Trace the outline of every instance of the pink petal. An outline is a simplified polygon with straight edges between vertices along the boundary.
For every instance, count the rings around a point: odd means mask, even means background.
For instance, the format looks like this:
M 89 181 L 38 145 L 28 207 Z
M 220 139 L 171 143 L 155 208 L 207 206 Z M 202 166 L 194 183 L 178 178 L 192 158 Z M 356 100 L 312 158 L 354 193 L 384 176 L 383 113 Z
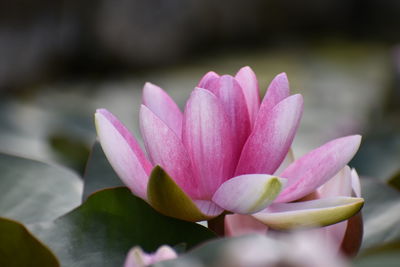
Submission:
M 245 175 L 237 176 L 228 180 L 221 185 L 215 193 L 212 199 L 217 205 L 231 212 L 242 214 L 251 214 L 263 210 L 276 198 L 283 188 L 286 181 L 278 177 L 264 174 L 249 174 Z
M 167 126 L 175 132 L 177 136 L 181 137 L 182 123 L 182 113 L 179 108 L 176 104 L 166 92 L 159 87 L 155 85 L 150 83 L 146 83 L 143 89 L 143 93 L 142 102 L 146 106 L 163 121 L 164 121 Z
M 226 215 L 225 218 L 225 236 L 238 236 L 247 234 L 256 233 L 265 234 L 268 228 L 262 223 L 255 219 L 251 216 L 249 215 L 233 214 L 231 215 Z
M 200 88 L 208 89 L 212 82 L 219 78 L 220 76 L 216 73 L 212 71 L 209 72 L 203 76 L 203 78 L 199 81 L 198 86 Z
M 193 200 L 193 202 L 196 206 L 201 212 L 203 214 L 206 216 L 211 217 L 209 218 L 215 217 L 219 215 L 225 211 L 220 207 L 211 201 L 205 200 Z
M 333 140 L 318 148 L 310 152 L 294 162 L 282 173 L 281 177 L 288 178 L 288 184 L 287 186 L 277 199 L 276 202 L 290 202 L 301 198 L 312 192 L 331 178 L 350 161 L 357 151 L 361 141 L 361 136 L 357 135 L 353 135 Z
M 249 112 L 250 122 L 251 126 L 253 126 L 258 112 L 260 107 L 260 102 L 259 87 L 257 79 L 255 74 L 250 67 L 247 66 L 240 69 L 237 73 L 235 77 L 242 89 L 246 100 L 247 106 Z
M 319 199 L 320 198 L 335 197 L 339 196 L 343 196 L 350 197 L 352 194 L 352 184 L 351 169 L 346 165 L 342 170 L 329 180 L 322 186 L 318 190 Z M 339 250 L 343 240 L 347 227 L 347 220 L 339 223 L 329 226 L 321 228 L 317 230 L 325 239 L 330 241 L 335 247 L 338 251 Z
M 358 175 L 358 174 L 355 169 L 352 169 L 351 173 L 352 187 L 354 194 L 357 197 L 361 197 L 361 190 L 360 179 Z
M 235 175 L 257 173 L 273 174 L 277 169 L 284 159 L 289 150 L 298 127 L 303 110 L 303 99 L 301 95 L 294 95 L 285 99 L 276 105 L 272 110 L 259 113 L 252 133 L 244 146 Z
M 233 153 L 236 156 L 235 161 L 235 165 L 239 158 L 242 148 L 250 133 L 250 124 L 249 115 L 245 98 L 242 89 L 237 81 L 231 76 L 227 75 L 223 75 L 218 79 L 213 82 L 209 89 L 211 91 L 218 97 L 224 108 L 226 114 L 227 114 L 230 125 L 230 128 L 234 134 L 235 149 Z
M 341 245 L 345 235 L 348 223 L 348 220 L 347 220 L 332 225 L 320 228 L 315 229 L 314 231 L 318 232 L 322 237 L 325 240 L 332 244 L 332 247 L 338 251 L 339 251 Z
M 214 193 L 223 182 L 233 176 L 233 146 L 230 126 L 222 105 L 216 96 L 209 91 L 196 87 L 187 103 L 184 115 L 182 140 L 191 158 L 194 171 L 198 176 L 198 185 L 202 199 L 210 200 Z
M 121 179 L 134 194 L 146 200 L 146 195 L 147 185 L 152 166 L 145 156 L 135 139 L 123 124 L 111 113 L 104 109 L 98 109 L 95 114 L 95 120 L 98 137 L 107 158 L 114 169 Z
M 148 108 L 142 104 L 140 111 L 140 127 L 145 145 L 151 160 L 154 165 L 160 165 L 189 196 L 193 197 L 197 197 L 197 190 L 196 177 L 193 173 L 190 158 L 181 140 L 161 119 Z
M 275 171 L 274 175 L 275 175 L 279 176 L 287 167 L 295 161 L 295 157 L 292 149 L 289 149 L 289 150 L 286 156 L 280 165 L 278 169 L 278 170 Z
M 286 98 L 290 95 L 290 91 L 289 84 L 286 74 L 287 73 L 282 73 L 280 74 L 279 74 L 273 79 L 268 88 L 261 104 L 259 112 L 261 113 L 265 113 L 269 111 L 270 110 L 281 101 Z
M 352 180 L 351 171 L 350 167 L 346 166 L 344 168 L 337 173 L 334 177 L 330 179 L 318 189 L 319 197 L 321 198 L 339 196 L 344 196 L 351 197 L 352 195 Z

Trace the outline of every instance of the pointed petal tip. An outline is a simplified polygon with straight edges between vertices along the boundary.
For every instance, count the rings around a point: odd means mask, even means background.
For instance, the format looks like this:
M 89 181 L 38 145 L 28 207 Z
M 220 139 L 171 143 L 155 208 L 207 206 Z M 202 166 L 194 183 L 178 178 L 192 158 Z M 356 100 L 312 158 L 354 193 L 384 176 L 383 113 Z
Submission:
M 294 94 L 290 96 L 287 98 L 292 98 L 293 100 L 291 101 L 297 102 L 302 105 L 303 105 L 304 101 L 304 99 L 302 95 L 300 94 Z
M 287 74 L 286 72 L 282 72 L 276 75 L 276 77 L 278 77 L 288 79 Z
M 249 66 L 245 66 L 241 68 L 240 68 L 238 72 L 237 71 L 236 76 L 240 73 L 246 72 L 253 73 L 254 73 L 253 69 Z
M 95 124 L 96 130 L 98 134 L 102 127 L 101 127 L 103 123 L 102 120 L 104 119 L 110 122 L 110 123 L 114 123 L 112 122 L 115 121 L 115 118 L 113 114 L 106 109 L 102 108 L 98 108 L 100 109 L 96 109 L 96 111 L 94 115 Z
M 95 115 L 100 114 L 106 116 L 109 114 L 110 114 L 112 113 L 107 110 L 108 109 L 103 108 L 99 108 L 97 109 L 96 110 Z
M 336 142 L 341 143 L 344 145 L 351 146 L 354 151 L 354 155 L 360 146 L 362 138 L 362 136 L 357 134 L 358 135 L 351 135 L 342 137 L 331 141 L 332 142 Z
M 146 82 L 143 87 L 142 103 L 143 102 L 145 102 L 146 98 L 151 96 L 154 92 L 156 90 L 163 90 L 160 87 L 150 82 Z
M 158 86 L 147 82 L 143 88 L 142 103 L 147 107 L 170 128 L 179 136 L 181 132 L 182 122 L 182 113 L 181 111 L 175 102 L 168 94 L 168 93 Z
M 143 85 L 143 90 L 145 90 L 145 89 L 153 86 L 154 85 L 150 82 L 145 82 L 144 87 Z
M 208 88 L 212 83 L 212 82 L 220 77 L 220 75 L 213 71 L 208 71 L 200 80 L 197 86 L 203 88 Z
M 274 82 L 278 83 L 282 85 L 285 85 L 288 89 L 289 87 L 289 82 L 288 77 L 286 73 L 287 72 L 282 72 L 278 74 L 274 77 L 274 78 L 272 82 Z
M 209 75 L 208 76 L 220 77 L 221 76 L 214 71 L 210 71 L 206 73 L 205 76 Z
M 151 89 L 156 88 L 156 89 L 160 89 L 162 88 L 157 85 L 153 83 L 149 82 L 145 82 L 144 87 L 143 85 L 143 90 L 147 89 Z
M 360 144 L 362 140 L 362 136 L 358 134 L 357 135 L 353 135 L 348 137 L 348 138 L 353 140 L 354 143 L 360 145 Z

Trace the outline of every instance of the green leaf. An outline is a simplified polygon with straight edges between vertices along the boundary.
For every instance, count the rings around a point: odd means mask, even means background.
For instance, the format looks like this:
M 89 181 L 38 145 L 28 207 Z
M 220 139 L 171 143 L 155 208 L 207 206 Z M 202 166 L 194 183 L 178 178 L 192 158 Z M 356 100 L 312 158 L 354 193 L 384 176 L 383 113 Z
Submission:
M 363 209 L 364 227 L 364 237 L 361 250 L 364 250 L 398 240 L 400 240 L 400 193 L 396 190 L 380 181 L 375 179 L 365 178 L 361 179 L 362 190 L 362 194 L 365 200 L 365 205 Z
M 85 171 L 84 178 L 84 183 L 83 200 L 86 200 L 89 195 L 99 190 L 107 188 L 123 186 L 122 182 L 112 168 L 104 154 L 99 142 L 95 142 L 92 148 Z
M 73 172 L 60 166 L 52 165 L 32 160 L 0 153 L 0 171 L 1 175 L 0 184 L 0 216 L 9 218 L 26 223 L 32 223 L 42 221 L 52 220 L 71 210 L 80 204 L 82 188 L 82 180 Z
M 15 267 L 33 266 L 50 267 L 54 267 L 59 266 L 59 262 L 51 251 L 41 243 L 21 224 L 12 220 L 0 218 L 0 266 Z
M 155 251 L 160 245 L 167 244 L 174 246 L 185 242 L 189 248 L 215 236 L 210 230 L 198 224 L 178 220 L 161 215 L 142 200 L 136 197 L 126 188 L 115 188 L 113 189 L 106 189 L 93 194 L 80 207 L 51 223 L 32 226 L 31 229 L 54 250 L 64 266 L 121 266 L 129 249 L 136 245 L 140 246 L 147 252 Z

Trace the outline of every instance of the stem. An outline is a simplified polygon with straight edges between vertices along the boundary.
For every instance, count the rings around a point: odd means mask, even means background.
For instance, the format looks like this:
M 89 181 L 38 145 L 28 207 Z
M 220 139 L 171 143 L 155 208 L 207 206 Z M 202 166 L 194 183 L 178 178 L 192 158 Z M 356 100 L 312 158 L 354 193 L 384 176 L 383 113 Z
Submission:
M 208 228 L 215 232 L 218 236 L 224 236 L 225 232 L 224 222 L 225 214 L 222 214 L 210 220 L 208 220 Z

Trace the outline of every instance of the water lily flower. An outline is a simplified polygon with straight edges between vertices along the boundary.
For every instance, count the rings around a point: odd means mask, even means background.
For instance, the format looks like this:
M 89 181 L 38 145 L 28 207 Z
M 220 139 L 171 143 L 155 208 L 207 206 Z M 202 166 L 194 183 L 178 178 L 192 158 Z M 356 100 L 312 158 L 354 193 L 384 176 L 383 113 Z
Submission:
M 174 259 L 178 257 L 175 251 L 170 247 L 166 245 L 159 247 L 158 249 L 155 253 L 149 254 L 150 253 L 146 253 L 139 247 L 135 247 L 130 250 L 125 261 L 124 266 L 125 267 L 146 267 L 161 261 Z
M 214 72 L 207 73 L 200 81 L 187 102 L 183 114 L 167 93 L 157 86 L 149 83 L 145 85 L 143 92 L 143 103 L 140 109 L 140 128 L 147 154 L 144 153 L 133 136 L 117 118 L 105 109 L 98 109 L 95 115 L 98 137 L 106 156 L 116 172 L 132 193 L 148 202 L 154 208 L 165 215 L 189 221 L 210 220 L 226 212 L 241 214 L 253 214 L 262 211 L 273 202 L 277 211 L 294 208 L 295 212 L 287 216 L 260 218 L 261 222 L 281 228 L 296 226 L 295 221 L 303 221 L 307 218 L 315 224 L 328 225 L 348 218 L 353 215 L 361 208 L 363 200 L 359 198 L 337 197 L 329 200 L 321 199 L 311 203 L 286 206 L 286 203 L 306 196 L 322 185 L 349 162 L 356 152 L 360 143 L 360 136 L 349 136 L 334 140 L 291 164 L 278 176 L 274 175 L 288 154 L 303 112 L 303 98 L 300 94 L 290 95 L 289 84 L 285 73 L 277 75 L 271 83 L 262 102 L 260 101 L 258 83 L 254 72 L 248 67 L 243 67 L 235 76 L 225 75 L 220 76 Z

